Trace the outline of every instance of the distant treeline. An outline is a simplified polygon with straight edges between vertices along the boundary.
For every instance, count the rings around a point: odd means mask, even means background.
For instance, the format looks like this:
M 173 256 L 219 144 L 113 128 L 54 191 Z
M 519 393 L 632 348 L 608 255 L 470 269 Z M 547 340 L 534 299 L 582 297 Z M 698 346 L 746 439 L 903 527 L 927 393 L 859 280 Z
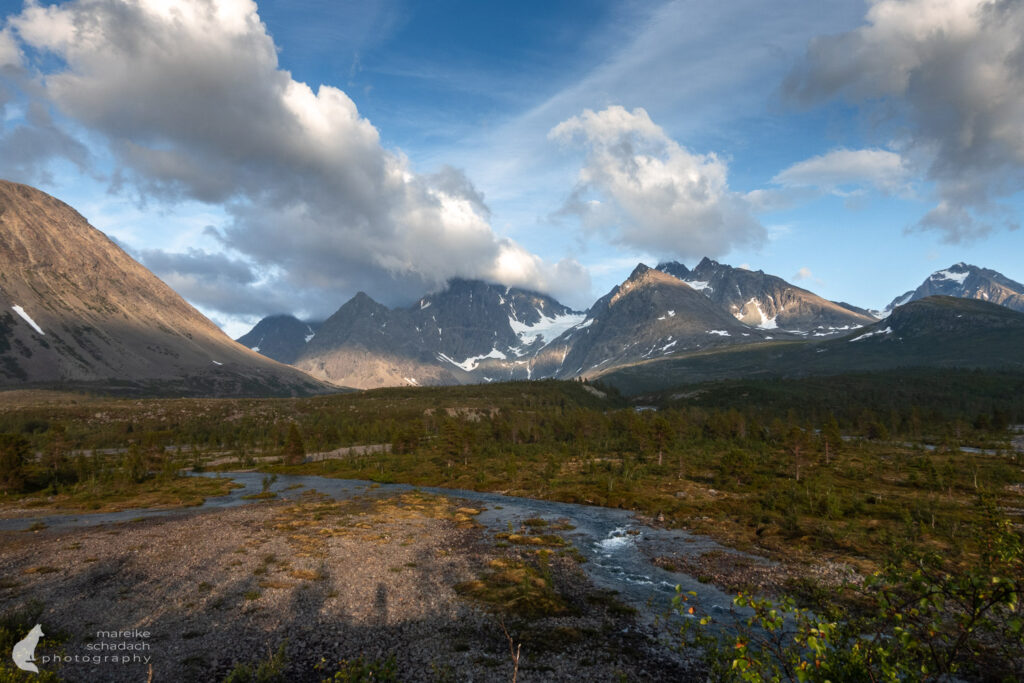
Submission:
M 1024 374 L 950 370 L 856 375 L 795 380 L 724 381 L 636 399 L 642 404 L 661 407 L 656 411 L 638 410 L 605 386 L 552 380 L 458 387 L 382 389 L 355 394 L 297 399 L 221 399 L 83 400 L 58 406 L 9 408 L 0 414 L 0 433 L 22 435 L 33 453 L 56 449 L 73 455 L 80 451 L 119 448 L 209 450 L 269 453 L 284 447 L 291 423 L 298 424 L 308 450 L 326 450 L 354 444 L 393 443 L 397 453 L 425 445 L 458 425 L 461 438 L 473 444 L 544 443 L 584 446 L 604 450 L 634 450 L 657 432 L 669 432 L 675 440 L 705 437 L 771 439 L 795 425 L 814 432 L 834 419 L 843 434 L 877 438 L 972 440 L 1004 432 L 1008 425 L 1024 423 Z
M 1004 422 L 1018 424 L 1024 421 L 1024 372 L 951 369 L 908 369 L 879 373 L 862 373 L 795 379 L 729 380 L 702 384 L 654 395 L 651 399 L 659 405 L 679 406 L 696 405 L 716 409 L 735 409 L 767 419 L 788 415 L 792 411 L 813 423 L 819 423 L 829 414 L 834 415 L 845 428 L 863 427 L 865 411 L 881 416 L 894 432 L 909 435 L 918 428 L 940 429 L 950 422 L 984 423 L 986 417 L 995 418 L 998 429 L 1005 428 Z

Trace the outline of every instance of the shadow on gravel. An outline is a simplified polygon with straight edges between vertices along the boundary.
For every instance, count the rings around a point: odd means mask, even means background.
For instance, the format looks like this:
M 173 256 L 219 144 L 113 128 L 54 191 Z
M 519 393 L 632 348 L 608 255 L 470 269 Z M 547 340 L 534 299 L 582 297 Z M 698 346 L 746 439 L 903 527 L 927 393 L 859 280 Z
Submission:
M 393 522 L 392 541 L 376 541 L 340 536 L 349 555 L 338 555 L 337 549 L 304 553 L 271 525 L 273 519 L 238 511 L 183 519 L 159 519 L 75 532 L 0 533 L 0 614 L 37 600 L 44 606 L 40 620 L 45 631 L 67 633 L 62 654 L 79 660 L 61 664 L 60 677 L 70 681 L 146 681 L 151 662 L 154 681 L 193 683 L 224 680 L 235 667 L 259 663 L 286 643 L 286 662 L 281 681 L 322 681 L 355 662 L 370 665 L 393 660 L 400 681 L 511 680 L 512 664 L 505 628 L 522 651 L 520 680 L 688 680 L 691 676 L 680 661 L 641 633 L 632 617 L 587 599 L 593 591 L 588 582 L 566 587 L 573 610 L 567 615 L 537 619 L 501 617 L 453 594 L 453 586 L 483 567 L 487 551 L 474 529 L 453 530 L 432 519 L 421 527 Z M 437 529 L 448 529 L 443 544 L 433 539 Z

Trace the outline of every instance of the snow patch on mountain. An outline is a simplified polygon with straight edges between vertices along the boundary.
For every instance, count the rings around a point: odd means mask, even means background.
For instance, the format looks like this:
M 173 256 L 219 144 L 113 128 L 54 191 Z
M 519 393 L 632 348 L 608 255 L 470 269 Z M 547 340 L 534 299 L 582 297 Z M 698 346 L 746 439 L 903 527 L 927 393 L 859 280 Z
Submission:
M 933 273 L 930 277 L 931 280 L 950 280 L 962 285 L 970 273 L 969 272 L 957 273 L 947 270 L 943 270 Z
M 877 330 L 863 334 L 855 338 L 850 340 L 851 343 L 859 341 L 878 335 L 887 335 L 892 333 L 891 327 L 887 327 L 882 330 Z
M 11 308 L 21 317 L 40 335 L 46 335 L 40 327 L 20 305 L 15 305 Z
M 568 330 L 582 324 L 586 318 L 586 314 L 580 313 L 572 313 L 550 317 L 545 316 L 541 310 L 537 309 L 538 314 L 540 314 L 540 320 L 532 324 L 525 324 L 513 317 L 509 317 L 509 324 L 513 332 L 517 335 L 524 345 L 530 345 L 538 341 L 547 344 Z
M 709 287 L 709 281 L 683 280 L 684 284 L 685 283 L 695 290 L 704 292 L 706 295 L 710 295 L 714 288 Z
M 766 316 L 756 297 L 752 297 L 747 303 L 742 310 L 733 312 L 734 317 L 743 322 L 744 315 L 743 310 L 752 305 L 756 308 L 760 322 L 750 326 L 766 330 L 773 329 L 777 329 L 776 318 Z
M 474 371 L 482 360 L 492 358 L 502 360 L 507 360 L 507 356 L 496 348 L 492 348 L 492 350 L 486 354 L 468 358 L 461 362 L 456 361 L 443 353 L 437 353 L 439 359 L 447 362 L 468 372 Z

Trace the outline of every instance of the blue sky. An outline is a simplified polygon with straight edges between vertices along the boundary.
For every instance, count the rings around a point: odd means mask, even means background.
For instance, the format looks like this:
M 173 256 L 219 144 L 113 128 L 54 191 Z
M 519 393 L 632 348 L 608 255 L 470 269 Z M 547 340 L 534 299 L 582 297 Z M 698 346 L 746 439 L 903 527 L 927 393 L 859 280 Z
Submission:
M 407 303 L 453 276 L 478 277 L 551 292 L 568 304 L 583 308 L 627 276 L 638 261 L 680 260 L 692 266 L 704 255 L 780 275 L 831 299 L 879 308 L 935 271 L 963 259 L 1024 281 L 1020 221 L 1024 183 L 1024 71 L 1013 66 L 1024 48 L 1024 13 L 1019 4 L 965 0 L 654 2 L 289 2 L 76 0 L 62 3 L 0 2 L 5 19 L 0 34 L 0 176 L 34 184 L 71 204 L 236 337 L 265 313 L 284 312 L 323 318 L 361 289 L 387 304 Z

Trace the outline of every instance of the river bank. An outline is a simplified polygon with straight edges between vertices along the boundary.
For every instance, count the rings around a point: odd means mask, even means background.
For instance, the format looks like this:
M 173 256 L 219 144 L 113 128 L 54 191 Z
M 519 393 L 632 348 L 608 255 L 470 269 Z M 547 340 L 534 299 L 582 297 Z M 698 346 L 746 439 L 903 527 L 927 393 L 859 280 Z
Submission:
M 693 674 L 679 657 L 656 642 L 655 633 L 638 621 L 632 612 L 587 579 L 576 560 L 559 545 L 550 548 L 497 541 L 475 521 L 475 512 L 446 497 L 398 491 L 338 502 L 312 492 L 291 500 L 157 516 L 140 521 L 90 527 L 0 533 L 0 607 L 5 611 L 37 600 L 44 608 L 39 618 L 47 633 L 63 633 L 61 678 L 74 681 L 144 681 L 151 663 L 154 681 L 219 681 L 237 665 L 261 659 L 285 642 L 287 680 L 319 680 L 356 660 L 384 663 L 392 656 L 401 681 L 510 679 L 513 665 L 502 623 L 522 651 L 518 680 L 565 680 L 582 676 L 592 680 L 687 680 Z M 507 608 L 473 587 L 501 588 L 501 576 L 517 570 L 542 593 L 556 600 L 539 613 Z M 97 632 L 128 630 L 150 636 L 112 639 Z M 40 648 L 36 657 L 53 656 L 58 653 Z M 123 662 L 95 657 L 129 657 Z

